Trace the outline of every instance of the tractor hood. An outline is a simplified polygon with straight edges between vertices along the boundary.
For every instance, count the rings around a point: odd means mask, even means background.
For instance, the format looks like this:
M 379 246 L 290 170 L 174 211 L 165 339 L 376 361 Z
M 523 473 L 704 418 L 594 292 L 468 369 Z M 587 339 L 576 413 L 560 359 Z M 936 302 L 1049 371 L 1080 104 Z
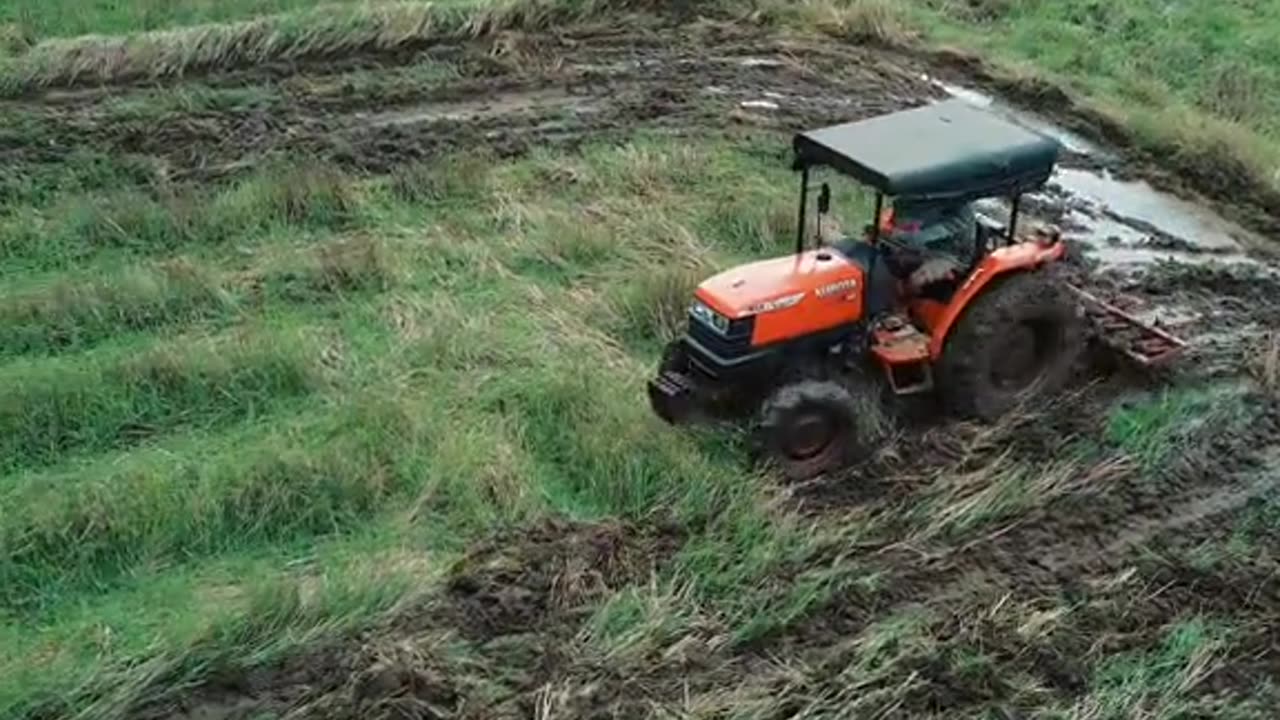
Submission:
M 820 248 L 802 253 L 743 265 L 714 276 L 703 282 L 696 291 L 697 298 L 715 310 L 733 319 L 794 306 L 815 294 L 854 289 L 861 270 L 837 251 L 829 248 Z

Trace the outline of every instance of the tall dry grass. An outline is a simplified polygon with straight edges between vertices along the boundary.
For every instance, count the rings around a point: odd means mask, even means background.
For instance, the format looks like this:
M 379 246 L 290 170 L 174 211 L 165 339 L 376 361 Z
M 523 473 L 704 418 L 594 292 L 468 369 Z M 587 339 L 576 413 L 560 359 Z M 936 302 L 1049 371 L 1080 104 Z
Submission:
M 118 36 L 91 35 L 44 40 L 0 64 L 0 92 L 13 96 L 45 87 L 154 80 L 280 61 L 292 62 L 332 58 L 367 52 L 385 52 L 442 39 L 484 36 L 511 29 L 543 29 L 610 12 L 662 5 L 652 0 L 488 0 L 465 4 L 403 1 L 352 5 L 322 5 L 306 11 L 224 24 L 212 24 Z

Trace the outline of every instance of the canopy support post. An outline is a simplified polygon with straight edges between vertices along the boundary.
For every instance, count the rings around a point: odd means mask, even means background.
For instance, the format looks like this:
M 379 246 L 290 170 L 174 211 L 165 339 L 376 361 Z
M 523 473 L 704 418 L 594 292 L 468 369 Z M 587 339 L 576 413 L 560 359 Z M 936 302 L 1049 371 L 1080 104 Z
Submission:
M 1017 224 L 1020 212 L 1021 194 L 1017 194 L 1012 198 L 1012 202 L 1010 220 L 1009 224 L 1007 241 L 1011 246 L 1015 241 Z
M 806 164 L 802 170 L 801 189 L 801 194 L 799 207 L 798 224 L 796 242 L 796 254 L 798 255 L 804 252 L 804 241 L 806 221 L 808 188 L 810 177 L 810 168 Z
M 881 192 L 877 192 L 876 197 L 874 214 L 871 232 L 870 242 L 873 244 L 877 243 L 880 237 L 881 227 L 881 218 L 883 210 L 884 200 L 884 194 Z

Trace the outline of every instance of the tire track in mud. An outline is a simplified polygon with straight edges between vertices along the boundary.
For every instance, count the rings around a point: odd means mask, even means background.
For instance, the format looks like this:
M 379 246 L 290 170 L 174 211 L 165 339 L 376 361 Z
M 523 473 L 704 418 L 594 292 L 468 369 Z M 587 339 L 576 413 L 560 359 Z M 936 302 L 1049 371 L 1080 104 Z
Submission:
M 536 145 L 577 143 L 585 139 L 618 137 L 640 128 L 678 133 L 699 128 L 722 129 L 741 125 L 791 129 L 873 115 L 920 103 L 939 95 L 938 89 L 874 52 L 849 47 L 837 55 L 810 53 L 810 46 L 746 27 L 703 24 L 680 28 L 668 26 L 627 34 L 616 32 L 521 36 L 518 41 L 494 40 L 454 43 L 398 59 L 409 64 L 447 57 L 461 77 L 417 87 L 403 77 L 390 85 L 358 85 L 354 76 L 313 66 L 316 74 L 275 78 L 273 72 L 237 73 L 166 89 L 167 94 L 209 86 L 258 87 L 267 95 L 266 103 L 243 108 L 176 110 L 147 114 L 144 106 L 164 99 L 140 85 L 109 93 L 84 91 L 4 104 L 5 112 L 27 118 L 27 132 L 0 137 L 0 162 L 10 166 L 56 164 L 82 149 L 161 158 L 170 178 L 200 180 L 232 173 L 269 154 L 316 157 L 358 170 L 384 172 L 401 163 L 423 160 L 453 149 L 488 146 L 501 155 L 519 154 Z M 131 116 L 119 108 L 132 99 L 143 106 L 143 114 Z
M 1128 551 L 1182 528 L 1202 529 L 1207 519 L 1230 514 L 1280 484 L 1280 401 L 1241 380 L 1238 367 L 1230 392 L 1242 392 L 1240 403 L 1253 409 L 1253 420 L 1238 428 L 1208 424 L 1179 439 L 1180 449 L 1156 469 L 1145 468 L 1119 451 L 1108 452 L 1081 466 L 1054 459 L 1069 456 L 1081 440 L 1107 446 L 1101 434 L 1114 400 L 1141 379 L 1119 374 L 1104 382 L 1070 393 L 1052 404 L 1009 418 L 995 428 L 924 420 L 922 427 L 909 427 L 895 447 L 844 475 L 795 486 L 790 492 L 796 509 L 826 524 L 870 523 L 873 538 L 861 547 L 864 557 L 875 558 L 867 569 L 899 580 L 905 590 L 883 596 L 891 605 L 901 599 L 951 595 L 936 588 L 974 585 L 977 578 L 1006 579 L 1010 585 L 1057 587 L 1073 575 L 1103 573 L 1124 565 Z M 966 477 L 958 501 L 985 490 L 1000 473 L 1021 465 L 1056 477 L 1046 486 L 1035 489 L 1048 495 L 1013 515 L 1011 520 L 991 520 L 977 538 L 971 530 L 949 539 L 936 514 L 939 499 L 949 500 L 951 477 Z M 1093 376 L 1095 367 L 1080 370 Z M 923 515 L 918 508 L 936 508 Z
M 595 606 L 621 588 L 645 582 L 677 552 L 684 538 L 676 528 L 632 525 L 628 523 L 547 521 L 521 530 L 501 533 L 475 545 L 450 569 L 441 593 L 417 600 L 381 624 L 254 669 L 211 679 L 197 688 L 161 686 L 128 715 L 145 720 L 245 720 L 258 717 L 319 718 L 451 718 L 473 720 L 535 717 L 544 691 L 574 662 L 574 641 Z M 641 699 L 621 700 L 599 693 L 573 699 L 580 707 L 602 706 L 614 700 L 638 708 Z
M 1176 558 L 1221 535 L 1246 508 L 1280 489 L 1280 401 L 1256 398 L 1266 405 L 1252 426 L 1237 436 L 1222 433 L 1197 445 L 1158 482 L 1133 468 L 1096 487 L 1082 487 L 975 539 L 946 546 L 914 547 L 900 538 L 871 549 L 857 568 L 865 578 L 880 574 L 872 590 L 859 585 L 738 656 L 742 676 L 767 678 L 806 697 L 844 697 L 839 674 L 810 673 L 799 680 L 779 667 L 847 668 L 869 630 L 908 615 L 926 618 L 927 632 L 938 644 L 934 650 L 904 649 L 908 662 L 887 686 L 869 686 L 866 692 L 894 694 L 897 682 L 912 688 L 892 703 L 892 717 L 945 710 L 954 713 L 1019 699 L 1022 688 L 1007 681 L 1014 676 L 1032 677 L 1059 702 L 1071 704 L 1088 692 L 1089 657 L 1158 645 L 1166 626 L 1200 610 L 1238 617 L 1258 634 L 1243 641 L 1232 654 L 1249 661 L 1214 682 L 1219 691 L 1244 693 L 1280 666 L 1269 618 L 1280 617 L 1280 582 L 1255 578 L 1223 596 L 1216 574 L 1197 574 Z M 995 661 L 994 674 L 983 680 L 959 676 L 948 663 L 967 652 L 980 652 Z M 1022 623 L 1038 622 L 1067 623 L 1051 640 L 1022 635 Z M 1044 695 L 1035 695 L 1033 706 L 1043 709 Z M 1244 597 L 1260 581 L 1259 597 Z

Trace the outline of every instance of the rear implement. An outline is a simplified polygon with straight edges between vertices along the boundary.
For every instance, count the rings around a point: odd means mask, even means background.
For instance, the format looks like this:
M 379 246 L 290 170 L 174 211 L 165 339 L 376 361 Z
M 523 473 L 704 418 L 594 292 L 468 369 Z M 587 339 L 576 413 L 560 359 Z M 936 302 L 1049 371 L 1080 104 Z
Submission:
M 1186 342 L 1122 309 L 1075 285 L 1066 285 L 1080 301 L 1097 335 L 1106 346 L 1143 368 L 1151 369 L 1168 365 L 1182 356 L 1189 346 Z

